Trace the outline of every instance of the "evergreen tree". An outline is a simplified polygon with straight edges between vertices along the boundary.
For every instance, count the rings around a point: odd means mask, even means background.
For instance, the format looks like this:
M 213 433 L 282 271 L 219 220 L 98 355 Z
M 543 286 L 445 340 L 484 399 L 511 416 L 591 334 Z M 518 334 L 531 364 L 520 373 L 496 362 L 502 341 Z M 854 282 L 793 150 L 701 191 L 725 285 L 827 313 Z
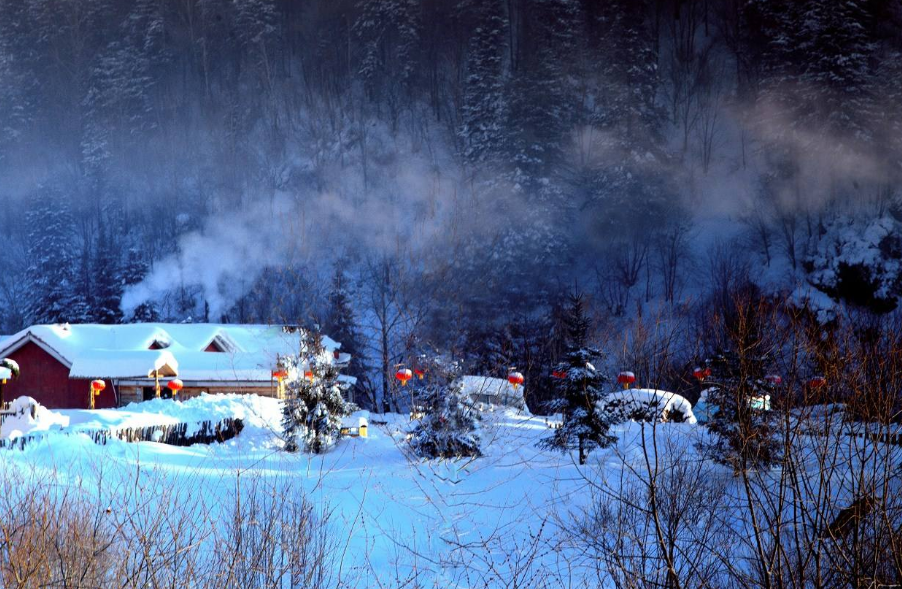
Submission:
M 121 302 L 123 291 L 123 277 L 116 251 L 110 237 L 103 238 L 102 233 L 97 244 L 97 255 L 95 267 L 95 281 L 92 313 L 94 321 L 104 324 L 114 324 L 122 322 Z
M 358 72 L 370 97 L 378 107 L 387 106 L 389 110 L 388 115 L 395 123 L 405 98 L 409 98 L 415 79 L 416 67 L 419 56 L 417 52 L 421 24 L 418 17 L 418 8 L 416 0 L 364 0 L 360 3 L 361 13 L 353 27 L 362 46 L 362 54 Z
M 614 0 L 606 3 L 598 18 L 599 44 L 609 55 L 597 64 L 599 105 L 595 116 L 597 124 L 612 132 L 621 149 L 629 155 L 644 158 L 649 149 L 657 147 L 661 140 L 661 127 L 667 118 L 657 99 L 660 84 L 656 37 L 648 18 L 651 13 L 648 0 Z
M 286 450 L 292 452 L 300 450 L 320 454 L 331 448 L 340 436 L 341 419 L 353 410 L 353 406 L 346 402 L 342 394 L 342 385 L 338 380 L 339 372 L 325 353 L 319 334 L 311 333 L 305 339 L 303 354 L 289 361 L 292 365 L 288 371 L 296 377 L 287 383 L 286 390 L 287 397 L 283 404 L 283 436 Z
M 714 409 L 707 426 L 716 435 L 716 442 L 703 446 L 717 462 L 731 466 L 737 471 L 773 464 L 779 460 L 779 444 L 775 436 L 774 416 L 769 409 L 769 400 L 775 391 L 776 383 L 766 375 L 766 359 L 750 354 L 722 350 L 704 363 L 711 371 L 711 378 L 705 382 L 707 387 L 706 401 Z
M 871 91 L 872 72 L 870 64 L 874 61 L 876 45 L 872 37 L 873 27 L 867 1 L 851 0 L 838 3 L 827 0 L 807 0 L 803 2 L 780 0 L 765 2 L 754 0 L 746 4 L 745 16 L 756 32 L 751 42 L 757 51 L 762 77 L 758 100 L 763 106 L 759 123 L 778 152 L 775 157 L 793 158 L 806 149 L 843 150 L 857 143 L 859 147 L 872 141 L 875 108 Z
M 28 264 L 27 277 L 30 288 L 30 298 L 27 315 L 32 324 L 76 322 L 80 319 L 74 285 L 76 266 L 76 257 L 73 251 L 74 240 L 73 223 L 66 200 L 62 194 L 53 188 L 44 188 L 36 197 L 26 215 L 26 224 L 28 228 L 27 245 Z
M 415 394 L 425 410 L 425 415 L 412 432 L 410 442 L 413 453 L 423 458 L 444 458 L 477 457 L 481 455 L 478 422 L 478 415 L 470 400 L 463 390 L 463 381 L 459 377 L 457 368 L 443 369 L 439 363 L 432 361 L 428 369 L 423 383 Z
M 126 288 L 142 283 L 148 272 L 148 265 L 137 248 L 130 248 L 126 256 L 125 264 L 122 273 L 122 281 Z M 154 301 L 147 301 L 138 305 L 131 314 L 127 321 L 131 323 L 141 323 L 156 322 L 160 320 L 160 314 Z
M 347 288 L 349 283 L 344 270 L 345 261 L 341 260 L 336 264 L 332 280 L 331 289 L 328 296 L 329 308 L 324 325 L 324 332 L 331 338 L 341 344 L 341 352 L 351 354 L 351 364 L 346 368 L 345 373 L 357 379 L 357 387 L 362 386 L 362 381 L 366 374 L 366 365 L 364 355 L 364 346 L 358 327 L 350 293 Z
M 504 139 L 504 123 L 506 104 L 504 70 L 504 57 L 506 52 L 507 24 L 504 15 L 504 8 L 500 0 L 474 0 L 463 5 L 465 16 L 476 26 L 470 40 L 467 58 L 467 74 L 464 92 L 459 134 L 463 142 L 464 155 L 472 162 L 490 160 L 499 156 Z
M 584 464 L 587 455 L 593 448 L 609 446 L 616 439 L 607 432 L 612 424 L 612 417 L 600 407 L 607 394 L 604 388 L 608 381 L 593 365 L 602 356 L 598 350 L 587 345 L 589 323 L 585 313 L 583 296 L 575 291 L 570 297 L 565 322 L 568 332 L 568 346 L 565 358 L 555 369 L 557 400 L 550 404 L 552 410 L 562 412 L 564 420 L 561 428 L 543 442 L 544 446 L 564 450 L 578 448 L 580 464 Z

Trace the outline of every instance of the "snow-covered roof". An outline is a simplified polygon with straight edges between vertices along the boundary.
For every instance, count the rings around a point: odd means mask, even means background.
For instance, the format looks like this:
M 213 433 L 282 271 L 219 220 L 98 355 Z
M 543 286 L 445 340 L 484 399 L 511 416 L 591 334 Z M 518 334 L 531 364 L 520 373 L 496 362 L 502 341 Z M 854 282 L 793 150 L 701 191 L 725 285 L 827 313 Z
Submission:
M 274 325 L 182 324 L 146 323 L 119 325 L 77 324 L 36 325 L 23 330 L 0 343 L 0 357 L 6 356 L 29 342 L 35 343 L 69 368 L 72 378 L 146 378 L 153 370 L 161 370 L 161 376 L 171 376 L 174 371 L 184 381 L 271 381 L 271 373 L 279 358 L 298 354 L 301 349 L 303 331 L 297 328 Z M 324 336 L 323 344 L 329 356 L 340 348 L 340 344 Z M 348 354 L 339 354 L 338 362 L 350 360 Z M 211 345 L 219 351 L 206 351 Z
M 175 376 L 179 374 L 179 363 L 169 350 L 110 351 L 106 350 L 90 350 L 75 357 L 70 370 L 70 377 L 90 379 L 99 378 L 149 378 L 154 371 L 158 371 L 160 376 Z

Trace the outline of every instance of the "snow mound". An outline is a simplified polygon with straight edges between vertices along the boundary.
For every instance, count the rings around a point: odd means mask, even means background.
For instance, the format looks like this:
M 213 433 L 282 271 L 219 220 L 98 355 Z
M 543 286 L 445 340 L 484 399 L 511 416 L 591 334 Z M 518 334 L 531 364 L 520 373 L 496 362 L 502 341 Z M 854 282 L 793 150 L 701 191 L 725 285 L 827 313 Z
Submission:
M 240 418 L 248 428 L 270 429 L 281 422 L 281 403 L 278 399 L 246 394 L 210 394 L 202 393 L 198 396 L 182 401 L 161 398 L 128 405 L 120 409 L 89 412 L 97 415 L 95 419 L 108 427 L 141 427 L 173 422 L 198 423 L 205 421 L 217 421 L 229 418 Z
M 69 417 L 49 410 L 30 397 L 24 396 L 13 400 L 0 428 L 0 439 L 14 439 L 32 433 L 65 427 L 69 425 Z
M 693 413 L 691 403 L 683 397 L 675 393 L 653 389 L 628 389 L 609 393 L 599 407 L 603 411 L 613 412 L 617 417 L 619 421 L 670 421 L 697 424 L 697 419 Z

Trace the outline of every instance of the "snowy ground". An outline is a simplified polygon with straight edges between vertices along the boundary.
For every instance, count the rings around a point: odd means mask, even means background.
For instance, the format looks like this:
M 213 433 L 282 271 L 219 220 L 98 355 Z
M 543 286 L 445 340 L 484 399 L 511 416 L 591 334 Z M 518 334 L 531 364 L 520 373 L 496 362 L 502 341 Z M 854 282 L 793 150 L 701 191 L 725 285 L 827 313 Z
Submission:
M 180 448 L 153 443 L 130 444 L 116 440 L 100 447 L 83 436 L 44 432 L 45 439 L 22 450 L 2 450 L 2 463 L 32 476 L 47 477 L 112 493 L 123 485 L 146 485 L 146 489 L 172 489 L 204 500 L 214 509 L 226 509 L 238 480 L 293 481 L 317 504 L 331 513 L 330 520 L 343 541 L 340 575 L 355 587 L 377 586 L 373 571 L 389 586 L 395 586 L 398 579 L 415 573 L 436 586 L 477 587 L 471 571 L 481 570 L 478 587 L 495 579 L 499 586 L 514 567 L 534 566 L 536 579 L 581 573 L 572 569 L 573 555 L 558 530 L 562 519 L 577 517 L 589 508 L 588 476 L 614 476 L 641 446 L 636 439 L 641 426 L 632 422 L 618 427 L 619 443 L 615 448 L 592 453 L 587 467 L 577 467 L 573 456 L 538 449 L 537 443 L 551 432 L 545 419 L 510 410 L 487 414 L 483 432 L 485 456 L 474 461 L 412 461 L 405 455 L 404 431 L 410 424 L 403 415 L 372 416 L 368 439 L 347 438 L 324 456 L 284 453 L 278 434 L 281 415 L 279 402 L 257 396 L 202 396 L 185 402 L 155 400 L 115 410 L 58 412 L 69 422 L 66 430 L 114 428 L 240 416 L 247 423 L 244 432 L 227 443 Z M 660 426 L 679 448 L 690 448 L 702 428 L 689 423 Z

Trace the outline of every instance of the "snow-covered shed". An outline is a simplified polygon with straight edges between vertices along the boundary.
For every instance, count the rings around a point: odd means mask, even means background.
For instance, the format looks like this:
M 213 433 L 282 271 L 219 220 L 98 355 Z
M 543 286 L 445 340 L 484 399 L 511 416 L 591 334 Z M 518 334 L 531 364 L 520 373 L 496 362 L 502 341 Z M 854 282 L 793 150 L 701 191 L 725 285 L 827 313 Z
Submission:
M 280 388 L 272 375 L 282 358 L 298 354 L 302 346 L 303 330 L 293 326 L 149 323 L 117 325 L 77 324 L 38 325 L 27 328 L 0 343 L 0 358 L 7 357 L 17 361 L 22 368 L 19 378 L 8 382 L 4 390 L 5 399 L 28 395 L 49 408 L 83 408 L 88 406 L 90 381 L 101 378 L 107 385 L 97 399 L 97 407 L 114 407 L 156 396 L 156 382 L 165 383 L 176 376 L 185 386 L 178 395 L 192 398 L 200 393 L 253 393 L 277 397 Z M 328 338 L 322 340 L 329 360 L 344 364 L 350 360 L 350 355 L 339 353 L 340 344 Z
M 523 387 L 514 388 L 512 384 L 505 379 L 480 376 L 466 375 L 460 377 L 463 392 L 475 403 L 479 403 L 523 409 L 526 407 L 523 394 Z

